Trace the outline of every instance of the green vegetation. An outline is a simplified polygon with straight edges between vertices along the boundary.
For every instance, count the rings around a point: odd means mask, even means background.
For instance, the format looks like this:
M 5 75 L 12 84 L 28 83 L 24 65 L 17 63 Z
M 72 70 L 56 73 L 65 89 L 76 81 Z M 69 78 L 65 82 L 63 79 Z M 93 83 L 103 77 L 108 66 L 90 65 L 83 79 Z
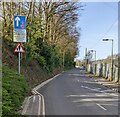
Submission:
M 0 59 L 0 117 L 2 114 L 2 63 Z
M 19 108 L 20 110 L 20 106 L 21 106 L 27 92 L 28 88 L 27 84 L 24 77 L 22 75 L 18 75 L 16 71 L 12 69 L 11 69 L 7 66 L 4 65 L 3 68 L 3 81 L 2 86 L 3 84 L 2 92 L 3 96 L 2 100 L 3 106 L 2 108 L 3 114 L 2 113 L 3 117 L 6 117 L 8 115 L 16 115 L 18 114 L 17 112 Z
M 28 85 L 30 89 L 65 69 L 73 67 L 74 60 L 77 50 L 77 44 L 79 35 L 79 31 L 76 26 L 78 18 L 78 12 L 82 7 L 80 3 L 74 2 L 51 2 L 47 0 L 47 2 L 41 2 L 33 0 L 30 2 L 23 2 L 25 3 L 19 2 L 1 2 L 0 7 L 0 11 L 1 13 L 0 18 L 2 22 L 2 29 L 0 29 L 0 33 L 2 34 L 3 44 L 2 48 L 3 50 L 3 63 L 9 66 L 3 66 L 3 115 L 5 116 L 9 114 L 14 116 L 17 112 L 24 98 L 27 86 Z M 17 45 L 13 41 L 13 18 L 15 14 L 21 15 L 25 15 L 27 24 L 26 25 L 27 38 L 27 42 L 22 44 L 25 50 L 25 54 L 22 54 L 21 61 L 21 74 L 24 76 L 18 76 L 15 70 L 13 69 L 17 70 L 18 62 L 17 54 L 13 53 L 13 49 Z
M 77 42 L 79 35 L 76 25 L 78 17 L 78 13 L 77 11 L 82 7 L 80 3 L 79 4 L 75 2 L 48 2 L 39 2 L 35 2 L 34 0 L 31 2 L 24 2 L 24 4 L 21 2 L 17 3 L 13 2 L 2 2 L 1 6 L 2 10 L 2 16 L 1 18 L 3 26 L 2 33 L 3 42 L 13 48 L 15 47 L 15 43 L 13 43 L 13 18 L 16 13 L 20 15 L 24 15 L 26 16 L 27 24 L 27 43 L 24 43 L 23 45 L 25 49 L 25 53 L 22 58 L 26 59 L 31 58 L 37 60 L 41 67 L 42 66 L 48 72 L 53 72 L 54 69 L 59 66 L 59 67 L 64 69 L 73 66 L 74 57 L 75 57 L 77 49 Z

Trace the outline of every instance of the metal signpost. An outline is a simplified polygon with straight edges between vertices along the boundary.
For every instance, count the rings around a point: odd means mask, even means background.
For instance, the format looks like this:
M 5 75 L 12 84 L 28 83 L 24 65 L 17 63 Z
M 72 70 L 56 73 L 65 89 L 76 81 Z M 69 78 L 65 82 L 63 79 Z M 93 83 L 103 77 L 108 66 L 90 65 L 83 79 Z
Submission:
M 26 42 L 26 17 L 25 16 L 17 15 L 18 16 L 14 16 L 14 25 L 13 36 L 13 40 L 14 42 L 18 42 L 18 43 L 14 51 L 15 52 L 19 53 L 18 54 L 18 72 L 20 75 L 20 56 L 22 52 L 23 54 L 24 50 L 20 42 Z
M 20 42 L 19 42 L 14 50 L 15 53 L 18 53 L 18 72 L 20 75 L 20 57 L 21 53 L 24 53 L 24 50 Z

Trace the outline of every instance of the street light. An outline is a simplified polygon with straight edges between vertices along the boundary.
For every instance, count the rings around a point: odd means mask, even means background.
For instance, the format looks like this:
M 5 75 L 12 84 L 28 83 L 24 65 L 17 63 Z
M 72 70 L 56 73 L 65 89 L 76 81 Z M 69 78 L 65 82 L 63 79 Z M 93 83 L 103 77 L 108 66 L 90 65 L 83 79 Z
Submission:
M 90 50 L 91 52 L 95 52 L 95 62 L 96 60 L 96 50 Z
M 103 39 L 103 41 L 111 41 L 112 43 L 111 56 L 111 80 L 113 80 L 113 39 Z

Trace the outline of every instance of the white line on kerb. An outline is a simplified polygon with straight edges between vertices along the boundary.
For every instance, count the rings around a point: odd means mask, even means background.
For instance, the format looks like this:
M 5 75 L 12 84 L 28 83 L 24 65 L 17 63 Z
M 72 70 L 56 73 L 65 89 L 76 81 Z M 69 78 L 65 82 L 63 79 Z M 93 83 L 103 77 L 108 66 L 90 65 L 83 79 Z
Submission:
M 64 71 L 63 72 L 59 74 L 48 80 L 42 83 L 34 88 L 33 88 L 32 92 L 34 93 L 32 94 L 38 94 L 39 95 L 39 105 L 38 110 L 39 108 L 38 113 L 38 115 L 42 114 L 40 112 L 40 106 L 42 105 L 42 113 L 43 117 L 45 116 L 45 105 L 44 96 L 37 91 L 39 89 L 54 79 L 63 73 Z M 42 101 L 42 103 L 41 105 L 40 101 Z
M 107 109 L 100 105 L 101 104 L 95 104 L 104 110 L 108 110 Z
M 29 96 L 31 97 L 28 97 L 26 104 L 23 110 L 22 115 L 24 115 L 27 111 L 29 103 L 29 99 L 33 96 Z
M 35 94 L 33 97 L 33 102 L 35 102 Z
M 41 95 L 42 97 L 42 102 L 43 110 L 42 113 L 43 111 L 42 115 L 45 116 L 45 104 L 44 97 L 45 96 Z
M 41 102 L 41 98 L 38 94 L 39 102 L 38 110 L 38 114 L 39 116 L 41 111 L 40 110 Z

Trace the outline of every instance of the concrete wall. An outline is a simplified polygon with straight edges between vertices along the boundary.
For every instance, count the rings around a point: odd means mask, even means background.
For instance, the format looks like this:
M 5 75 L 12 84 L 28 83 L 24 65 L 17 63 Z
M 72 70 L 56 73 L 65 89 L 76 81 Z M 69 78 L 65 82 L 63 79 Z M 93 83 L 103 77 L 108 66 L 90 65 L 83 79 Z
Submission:
M 108 61 L 106 60 L 101 61 L 103 60 L 99 61 L 96 61 L 92 62 L 87 65 L 87 70 L 89 73 L 93 73 L 94 75 L 103 77 L 107 79 L 111 80 L 111 77 L 113 80 L 113 81 L 117 82 L 119 80 L 118 77 L 118 66 L 115 64 L 113 64 L 113 78 L 112 78 L 111 73 L 112 69 L 111 71 L 111 63 L 109 59 Z

